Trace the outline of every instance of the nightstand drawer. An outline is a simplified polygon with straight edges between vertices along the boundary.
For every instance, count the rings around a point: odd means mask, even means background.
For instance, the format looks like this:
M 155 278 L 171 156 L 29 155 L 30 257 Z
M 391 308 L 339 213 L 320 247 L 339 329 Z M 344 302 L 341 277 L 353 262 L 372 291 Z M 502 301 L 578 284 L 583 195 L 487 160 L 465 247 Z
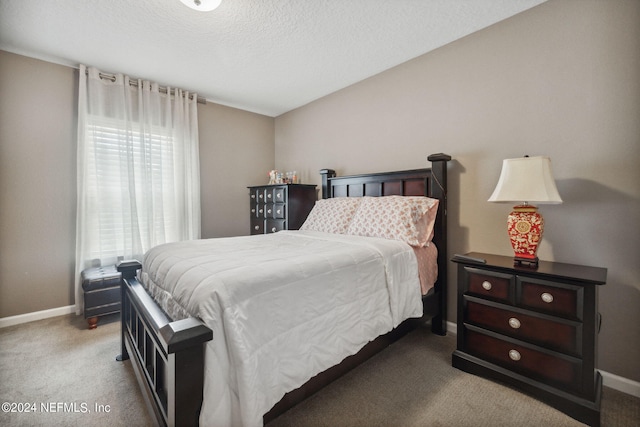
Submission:
M 575 356 L 581 356 L 582 350 L 579 344 L 583 325 L 577 322 L 571 322 L 563 323 L 514 311 L 508 309 L 486 305 L 478 301 L 473 301 L 468 296 L 466 320 L 473 324 L 493 331 L 555 350 L 571 354 Z
M 480 296 L 484 298 L 489 298 L 498 301 L 503 301 L 509 303 L 514 299 L 512 297 L 515 286 L 515 276 L 510 274 L 506 274 L 465 266 L 464 269 L 468 276 L 468 293 Z
M 571 319 L 575 319 L 582 320 L 583 316 L 582 312 L 584 287 L 518 276 L 518 305 L 551 314 L 565 317 Z
M 572 358 L 536 350 L 520 344 L 514 343 L 489 335 L 471 330 L 466 330 L 466 352 L 538 381 L 545 382 L 565 389 L 576 390 L 580 388 L 580 378 L 582 363 L 579 359 Z

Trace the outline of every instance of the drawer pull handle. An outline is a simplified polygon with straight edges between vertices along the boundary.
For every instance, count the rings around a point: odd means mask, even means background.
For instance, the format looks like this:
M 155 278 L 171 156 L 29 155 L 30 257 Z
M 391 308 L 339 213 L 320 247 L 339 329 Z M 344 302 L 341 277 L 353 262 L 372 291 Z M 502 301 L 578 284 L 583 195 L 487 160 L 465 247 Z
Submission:
M 548 293 L 542 293 L 541 296 L 542 301 L 546 303 L 550 303 L 553 302 L 554 299 L 552 294 Z
M 252 199 L 255 199 L 255 195 L 253 193 L 251 196 Z
M 516 318 L 513 317 L 508 320 L 508 322 L 510 327 L 514 329 L 519 329 L 521 326 L 521 322 Z
M 485 281 L 482 283 L 482 287 L 486 290 L 488 291 L 492 289 L 492 285 L 489 281 Z
M 279 192 L 276 196 L 278 198 L 282 198 L 282 196 Z
M 259 213 L 263 213 L 263 209 L 261 209 L 260 208 Z
M 251 208 L 251 213 L 256 213 L 254 212 L 256 211 L 254 207 L 252 210 Z
M 268 209 L 267 212 L 269 214 L 273 213 L 272 212 L 271 209 Z
M 275 233 L 277 230 L 276 226 L 275 228 L 274 226 L 272 229 L 272 233 L 273 231 Z
M 509 351 L 509 358 L 514 361 L 519 361 L 521 358 L 521 354 L 516 350 L 513 349 Z
M 270 199 L 272 196 L 273 195 L 269 194 L 266 196 Z
M 256 230 L 259 230 L 259 225 L 257 225 L 253 228 Z
M 277 212 L 277 214 L 281 214 L 281 210 L 279 209 L 275 212 Z

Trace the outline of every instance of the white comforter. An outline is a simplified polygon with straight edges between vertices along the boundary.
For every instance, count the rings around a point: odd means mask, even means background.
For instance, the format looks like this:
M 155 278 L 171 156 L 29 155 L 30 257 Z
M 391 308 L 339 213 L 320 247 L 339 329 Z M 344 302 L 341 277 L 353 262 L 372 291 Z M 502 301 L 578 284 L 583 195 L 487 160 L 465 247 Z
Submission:
M 205 355 L 205 385 L 200 424 L 204 426 L 261 426 L 263 415 L 287 392 L 297 388 L 314 376 L 360 350 L 367 342 L 389 331 L 405 319 L 422 315 L 421 295 L 415 256 L 410 246 L 398 241 L 304 231 L 283 231 L 274 234 L 183 242 L 158 246 L 146 254 L 143 267 L 142 281 L 158 299 L 167 303 L 167 292 L 173 295 L 171 304 L 177 305 L 193 316 L 200 318 L 213 330 L 213 340 L 207 344 Z

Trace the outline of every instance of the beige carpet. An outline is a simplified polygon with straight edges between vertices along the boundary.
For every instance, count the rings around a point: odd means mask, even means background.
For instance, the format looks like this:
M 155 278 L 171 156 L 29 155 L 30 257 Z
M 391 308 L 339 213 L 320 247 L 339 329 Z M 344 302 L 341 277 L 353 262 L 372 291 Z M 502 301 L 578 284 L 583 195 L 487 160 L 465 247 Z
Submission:
M 88 330 L 86 322 L 82 316 L 69 315 L 0 329 L 0 401 L 35 405 L 35 412 L 21 413 L 0 413 L 0 426 L 144 426 L 150 424 L 142 394 L 138 391 L 134 373 L 130 363 L 115 362 L 115 357 L 119 352 L 119 316 L 111 316 L 111 323 L 105 324 L 102 319 L 97 330 Z
M 436 337 L 425 329 L 415 331 L 366 363 L 270 423 L 268 427 L 295 426 L 578 426 L 582 424 L 546 405 L 512 389 L 460 371 L 451 367 L 451 353 L 455 347 L 455 336 Z M 0 329 L 0 402 L 35 405 L 35 413 L 0 413 L 0 426 L 145 426 L 151 424 L 130 363 L 115 362 L 119 349 L 119 324 L 114 316 L 108 324 L 102 318 L 98 330 L 88 331 L 83 317 L 65 316 Z M 640 426 L 640 400 L 606 387 L 603 394 L 602 426 Z

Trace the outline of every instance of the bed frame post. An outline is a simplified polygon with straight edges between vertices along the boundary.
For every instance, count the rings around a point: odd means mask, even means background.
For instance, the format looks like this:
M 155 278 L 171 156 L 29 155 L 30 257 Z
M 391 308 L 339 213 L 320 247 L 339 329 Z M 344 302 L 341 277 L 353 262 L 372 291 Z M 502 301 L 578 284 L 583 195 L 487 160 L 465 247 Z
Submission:
M 434 334 L 442 335 L 446 335 L 447 329 L 447 261 L 447 180 L 447 162 L 451 160 L 451 156 L 441 153 L 429 155 L 428 159 L 432 164 L 431 182 L 429 184 L 431 197 L 436 198 L 440 200 L 435 225 L 434 243 L 438 249 L 438 264 L 440 267 L 438 273 L 438 278 L 435 285 L 435 290 L 439 296 L 439 301 L 440 309 L 438 315 L 432 318 L 431 329 Z
M 332 197 L 332 193 L 330 195 L 331 187 L 329 184 L 329 178 L 337 177 L 335 170 L 329 169 L 323 169 L 319 171 L 322 178 L 322 198 L 325 199 Z
M 126 298 L 126 288 L 121 283 L 121 353 L 116 358 L 117 361 L 122 361 L 130 359 L 126 348 L 125 341 L 125 333 L 126 329 L 125 320 L 125 312 L 123 304 Z M 121 274 L 121 282 L 128 279 L 132 279 L 136 276 L 137 272 L 142 266 L 137 260 L 130 260 L 128 261 L 121 261 L 116 265 L 117 269 Z

